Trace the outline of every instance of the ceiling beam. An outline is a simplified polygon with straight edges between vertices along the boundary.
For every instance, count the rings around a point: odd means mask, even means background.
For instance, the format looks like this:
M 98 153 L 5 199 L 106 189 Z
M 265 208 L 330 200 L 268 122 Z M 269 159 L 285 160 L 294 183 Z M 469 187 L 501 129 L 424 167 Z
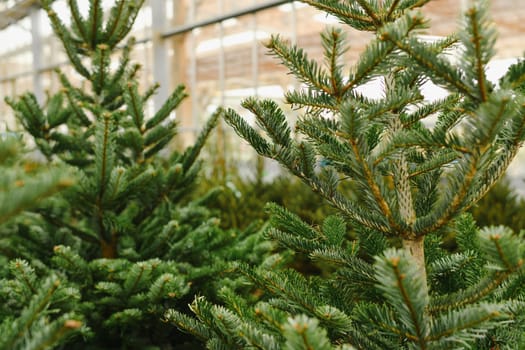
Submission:
M 41 5 L 41 0 L 20 0 L 13 6 L 7 9 L 0 12 L 0 30 L 2 30 L 9 26 L 26 17 L 30 14 L 30 10 L 35 7 L 40 9 Z

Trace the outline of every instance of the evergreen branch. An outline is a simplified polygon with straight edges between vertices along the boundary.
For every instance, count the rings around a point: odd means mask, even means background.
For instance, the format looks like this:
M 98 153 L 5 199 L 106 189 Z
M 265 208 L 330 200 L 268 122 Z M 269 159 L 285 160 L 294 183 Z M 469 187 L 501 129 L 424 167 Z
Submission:
M 395 47 L 392 43 L 387 43 L 379 39 L 373 39 L 366 47 L 364 51 L 360 56 L 358 61 L 353 69 L 354 73 L 350 77 L 348 83 L 342 87 L 342 92 L 343 94 L 357 86 L 364 83 L 373 78 L 372 73 L 385 62 L 386 58 L 394 51 Z
M 337 102 L 335 98 L 330 95 L 323 92 L 317 92 L 307 89 L 309 90 L 295 91 L 289 91 L 285 93 L 285 97 L 286 103 L 290 104 L 292 108 L 296 106 L 299 107 L 307 107 L 313 110 L 317 110 L 322 111 L 329 110 L 335 113 L 338 111 Z
M 125 38 L 131 30 L 132 26 L 135 21 L 140 9 L 144 5 L 145 0 L 131 0 L 129 1 L 125 1 L 127 5 L 126 9 L 128 10 L 126 14 L 127 20 L 126 22 L 121 22 L 122 24 L 121 26 L 116 28 L 114 37 L 112 39 L 112 48 L 119 42 Z
M 89 42 L 85 42 L 91 45 L 91 49 L 94 51 L 98 43 L 98 37 L 101 29 L 103 17 L 102 0 L 91 0 L 90 3 L 89 13 L 88 18 L 91 25 L 90 33 L 88 31 Z
M 44 218 L 44 219 L 57 227 L 62 227 L 66 228 L 71 231 L 73 235 L 87 242 L 94 243 L 98 243 L 97 237 L 88 231 L 84 231 L 75 226 L 68 223 L 58 217 L 52 213 L 47 211 L 43 209 L 36 210 L 36 212 Z
M 294 45 L 287 45 L 279 35 L 273 35 L 265 46 L 270 50 L 271 54 L 279 58 L 284 65 L 301 81 L 310 86 L 326 93 L 330 94 L 331 92 L 329 80 L 324 70 L 319 67 L 318 63 L 308 58 L 308 56 L 304 50 Z
M 495 272 L 490 275 L 485 277 L 475 284 L 464 290 L 442 296 L 436 296 L 432 298 L 428 310 L 429 314 L 436 314 L 448 310 L 461 308 L 463 306 L 472 304 L 484 298 L 493 292 L 513 275 L 514 271 L 506 270 L 508 271 L 499 271 Z
M 428 345 L 425 339 L 428 334 L 428 320 L 426 314 L 426 310 L 428 303 L 428 294 L 423 286 L 425 282 L 423 276 L 418 272 L 420 267 L 407 257 L 407 251 L 397 251 L 392 249 L 385 252 L 385 258 L 377 258 L 376 271 L 376 278 L 379 282 L 379 288 L 382 290 L 390 304 L 396 309 L 404 327 L 408 327 L 408 332 L 412 333 L 413 337 L 412 341 L 417 342 L 421 350 L 427 349 Z
M 274 295 L 287 300 L 291 309 L 296 309 L 298 306 L 301 311 L 306 312 L 311 315 L 316 315 L 316 308 L 321 301 L 317 299 L 317 295 L 312 288 L 305 277 L 294 270 L 289 269 L 281 271 L 254 271 L 250 268 L 246 266 L 240 268 L 240 272 L 242 273 L 257 285 Z
M 525 59 L 519 59 L 518 61 L 510 66 L 505 74 L 501 77 L 499 82 L 501 87 L 513 90 L 523 91 L 523 87 L 525 83 Z
M 20 259 L 16 259 L 16 260 L 10 263 L 10 269 L 17 279 L 21 280 L 26 287 L 30 290 L 31 294 L 35 295 L 39 292 L 34 284 L 35 280 L 35 273 L 32 267 L 25 261 Z
M 487 257 L 488 261 L 492 263 L 491 269 L 515 272 L 521 270 L 524 264 L 524 261 L 522 255 L 524 244 L 513 234 L 512 230 L 504 227 L 485 227 L 480 234 L 480 247 Z
M 48 2 L 45 2 L 44 7 L 46 10 L 54 31 L 61 41 L 63 45 L 69 60 L 77 72 L 84 77 L 90 81 L 90 74 L 87 68 L 83 65 L 81 60 L 77 54 L 77 48 L 72 45 L 74 45 L 73 40 L 70 35 L 67 29 L 58 17 L 55 11 L 52 10 L 49 5 L 45 5 Z
M 454 272 L 469 268 L 469 264 L 476 260 L 477 254 L 470 250 L 460 253 L 455 253 L 451 255 L 447 255 L 442 257 L 437 260 L 433 261 L 430 265 L 428 271 L 429 280 L 433 279 L 437 280 L 441 276 L 453 273 Z
M 439 83 L 441 79 L 446 85 L 453 87 L 461 93 L 471 98 L 475 98 L 467 85 L 464 84 L 459 73 L 449 69 L 451 68 L 444 60 L 429 53 L 424 53 L 425 46 L 420 44 L 419 40 L 413 39 L 406 43 L 399 41 L 393 41 L 396 46 L 401 50 L 407 52 L 421 67 L 437 77 Z M 391 40 L 390 38 L 386 38 L 387 40 Z
M 112 142 L 110 133 L 111 115 L 109 112 L 103 112 L 101 120 L 98 121 L 97 129 L 97 137 L 98 141 L 95 147 L 95 151 L 97 171 L 97 184 L 98 190 L 96 196 L 96 201 L 95 205 L 96 209 L 96 215 L 100 237 L 107 243 L 112 241 L 105 227 L 104 220 L 104 199 L 108 181 L 113 166 L 112 161 Z
M 92 282 L 92 274 L 90 273 L 88 263 L 79 254 L 72 251 L 71 247 L 66 246 L 62 245 L 58 245 L 53 247 L 53 251 L 54 255 L 52 259 L 59 266 L 64 269 L 72 272 L 72 275 L 76 275 L 83 283 L 87 284 Z
M 183 99 L 187 97 L 187 95 L 184 91 L 184 85 L 178 85 L 161 107 L 155 114 L 153 117 L 146 122 L 145 126 L 147 130 L 150 129 L 164 121 L 170 114 L 175 109 L 179 106 Z
M 504 174 L 506 170 L 519 151 L 520 147 L 518 144 L 510 146 L 510 148 L 505 147 L 496 154 L 496 157 L 492 163 L 485 170 L 480 172 L 476 182 L 480 185 L 471 189 L 465 202 L 465 207 L 469 208 L 480 200 L 492 187 Z
M 34 206 L 36 202 L 45 199 L 62 190 L 69 187 L 73 184 L 72 180 L 59 171 L 52 171 L 48 174 L 39 174 L 30 179 L 16 179 L 12 185 L 15 187 L 6 191 L 0 189 L 0 223 L 4 223 L 15 216 L 19 214 L 23 211 Z
M 113 76 L 108 85 L 113 86 L 118 86 L 120 81 L 122 81 L 127 69 L 130 62 L 130 56 L 132 48 L 135 44 L 135 37 L 130 37 L 128 41 L 124 46 L 122 50 L 122 54 L 119 60 L 119 65 L 115 72 L 114 72 Z
M 451 94 L 444 98 L 439 100 L 426 103 L 415 111 L 409 114 L 405 114 L 401 115 L 402 121 L 405 128 L 408 128 L 414 124 L 418 121 L 422 120 L 434 114 L 444 110 L 452 109 L 452 105 L 453 106 L 460 102 L 460 95 L 456 94 Z M 448 123 L 447 125 L 455 125 L 456 121 L 455 120 Z M 438 118 L 438 123 L 441 121 L 443 124 L 442 118 Z M 445 126 L 444 130 L 448 130 L 450 128 Z M 459 112 L 458 117 L 462 115 Z M 435 129 L 433 133 L 436 133 Z M 452 113 L 447 113 L 448 115 Z
M 435 341 L 443 339 L 447 342 L 457 343 L 459 339 L 470 338 L 479 338 L 481 332 L 486 332 L 496 324 L 486 324 L 490 321 L 502 317 L 503 306 L 496 304 L 483 304 L 478 306 L 469 307 L 465 309 L 450 311 L 446 314 L 434 319 L 431 326 L 431 330 L 430 334 L 427 338 L 428 341 Z
M 306 181 L 311 186 L 313 190 L 321 195 L 327 200 L 336 208 L 340 210 L 345 215 L 352 220 L 364 225 L 369 228 L 375 229 L 388 235 L 394 234 L 393 233 L 390 226 L 385 223 L 383 218 L 372 212 L 367 212 L 367 210 L 356 205 L 351 202 L 345 197 L 339 193 L 331 193 L 325 190 L 323 186 L 314 181 Z
M 160 87 L 160 84 L 156 83 L 155 83 L 145 91 L 143 95 L 142 100 L 143 103 L 147 101 L 154 95 L 155 95 Z
M 378 16 L 376 13 L 376 9 L 372 8 L 371 4 L 366 0 L 356 0 L 356 1 L 361 7 L 372 21 L 374 24 L 376 28 L 378 28 L 382 25 L 382 21 Z
M 320 328 L 316 319 L 309 318 L 303 314 L 289 319 L 287 324 L 283 325 L 283 334 L 286 340 L 284 345 L 284 349 L 289 350 L 308 350 L 312 349 L 321 350 L 330 350 L 332 347 L 328 338 L 326 330 Z
M 163 125 L 159 125 L 150 130 L 146 135 L 144 139 L 144 144 L 148 146 L 144 153 L 144 158 L 149 159 L 166 147 L 176 134 L 177 121 L 171 121 Z
M 96 46 L 93 64 L 94 68 L 91 80 L 94 89 L 97 95 L 100 95 L 105 85 L 108 72 L 108 68 L 110 64 L 110 53 L 109 46 L 105 44 L 100 44 Z
M 389 96 L 368 107 L 362 112 L 368 120 L 375 121 L 392 111 L 399 113 L 408 106 L 421 101 L 422 99 L 420 92 L 414 89 L 405 89 L 402 87 L 397 87 L 394 92 L 387 92 Z M 397 117 L 401 120 L 402 115 Z
M 446 165 L 458 160 L 460 157 L 457 151 L 453 150 L 445 149 L 433 155 L 432 158 L 418 165 L 410 170 L 409 178 L 413 178 L 423 174 L 428 173 L 434 170 L 442 169 Z
M 239 135 L 251 144 L 252 146 L 260 155 L 273 158 L 274 156 L 272 153 L 272 146 L 262 137 L 249 125 L 246 122 L 237 112 L 232 109 L 229 109 L 224 112 L 224 116 L 225 120 L 236 132 Z
M 460 64 L 466 76 L 466 82 L 472 90 L 477 92 L 479 101 L 488 101 L 490 92 L 493 88 L 492 84 L 486 79 L 485 69 L 486 65 L 494 55 L 494 49 L 496 33 L 488 21 L 488 17 L 486 9 L 488 8 L 488 2 L 479 1 L 469 9 L 466 13 L 462 31 L 460 33 L 460 37 L 463 49 Z
M 282 246 L 297 252 L 299 252 L 307 254 L 313 251 L 322 247 L 322 244 L 313 240 L 309 240 L 302 237 L 298 237 L 298 232 L 288 233 L 275 229 L 270 229 L 265 232 L 266 236 L 271 239 L 280 243 Z
M 416 220 L 415 228 L 418 235 L 422 236 L 430 232 L 435 232 L 448 223 L 453 216 L 457 214 L 457 211 L 461 208 L 465 198 L 468 194 L 470 187 L 474 180 L 478 170 L 477 165 L 479 161 L 479 155 L 474 154 L 469 157 L 462 158 L 467 163 L 466 167 L 462 173 L 461 183 L 458 188 L 456 188 L 450 201 L 448 200 L 430 214 Z
M 48 324 L 46 322 L 45 326 L 34 331 L 32 335 L 32 339 L 26 343 L 24 349 L 27 350 L 45 350 L 53 348 L 69 335 L 82 327 L 82 322 L 74 319 L 70 319 L 70 315 L 66 314 Z
M 37 138 L 43 138 L 47 132 L 46 127 L 46 118 L 35 97 L 31 92 L 23 95 L 18 101 L 8 97 L 5 98 L 5 102 L 15 111 L 15 114 L 20 121 L 25 127 L 30 134 Z
M 369 189 L 381 211 L 385 217 L 388 222 L 391 231 L 397 232 L 399 231 L 399 227 L 394 218 L 391 210 L 390 206 L 384 197 L 380 188 L 378 184 L 375 180 L 372 170 L 369 166 L 368 162 L 364 159 L 360 152 L 357 140 L 353 139 L 349 139 L 348 141 L 355 156 L 358 162 L 361 166 L 363 171 L 364 177 Z
M 321 233 L 304 222 L 299 216 L 276 204 L 270 202 L 265 205 L 265 209 L 270 215 L 270 224 L 276 228 L 293 234 L 303 236 L 305 239 L 315 241 L 321 237 Z
M 345 45 L 346 37 L 345 33 L 339 28 L 332 28 L 322 33 L 321 37 L 324 50 L 324 57 L 327 63 L 331 85 L 331 95 L 337 98 L 341 98 L 343 79 L 341 72 L 341 66 L 338 62 L 343 55 L 348 50 L 348 46 Z
M 301 0 L 301 1 L 310 5 L 317 8 L 322 11 L 333 15 L 339 18 L 346 23 L 354 27 L 361 28 L 365 28 L 370 31 L 376 28 L 373 25 L 373 20 L 363 14 L 359 14 L 339 1 L 335 0 Z
M 282 321 L 285 320 L 288 315 L 283 311 L 276 308 L 270 305 L 269 303 L 260 301 L 255 306 L 253 312 L 255 320 L 274 331 L 282 329 Z
M 182 163 L 184 171 L 187 171 L 194 163 L 201 151 L 209 137 L 214 128 L 216 127 L 220 120 L 220 118 L 225 112 L 222 108 L 218 108 L 212 115 L 207 122 L 192 146 L 187 149 L 183 155 L 183 159 Z
M 176 310 L 172 309 L 168 309 L 164 315 L 163 321 L 168 322 L 175 325 L 179 329 L 194 336 L 200 340 L 205 341 L 213 337 L 208 327 L 203 326 L 202 323 Z
M 111 116 L 108 112 L 104 112 L 103 115 L 102 126 L 99 133 L 100 141 L 100 146 L 98 147 L 99 151 L 97 157 L 98 161 L 100 165 L 99 169 L 99 182 L 98 201 L 101 201 L 104 196 L 106 187 L 110 172 L 112 167 L 109 163 L 111 149 L 110 142 L 110 130 Z
M 139 283 L 143 281 L 143 277 L 148 273 L 151 266 L 145 262 L 140 262 L 135 264 L 134 264 L 125 281 L 123 286 L 126 294 L 130 295 L 135 292 Z
M 467 15 L 470 19 L 471 29 L 473 34 L 470 41 L 474 45 L 475 60 L 477 79 L 481 100 L 482 101 L 487 101 L 488 97 L 488 93 L 486 84 L 486 80 L 484 62 L 484 51 L 481 46 L 481 35 L 478 20 L 477 22 L 478 13 L 476 8 L 472 7 L 467 13 Z
M 127 111 L 131 116 L 137 130 L 138 130 L 142 136 L 146 130 L 143 125 L 144 117 L 144 113 L 143 109 L 142 100 L 139 95 L 138 88 L 136 83 L 128 82 L 125 86 L 125 90 L 124 97 L 126 104 L 128 107 Z
M 217 316 L 215 311 L 217 307 L 209 303 L 202 297 L 195 297 L 194 301 L 190 305 L 191 310 L 207 328 L 208 333 L 213 330 L 216 337 L 208 337 L 208 339 L 217 339 L 221 341 L 222 345 L 229 343 L 224 333 L 224 329 L 217 325 Z M 240 344 L 236 347 L 240 348 Z
M 354 328 L 349 331 L 347 338 L 352 345 L 357 349 L 362 350 L 376 350 L 393 349 L 398 345 L 386 337 L 382 335 L 378 334 L 372 338 L 367 335 L 367 329 L 361 329 L 365 327 L 361 327 L 354 325 Z M 336 348 L 339 350 L 353 350 L 353 348 L 349 349 L 343 348 L 342 349 Z
M 495 137 L 501 128 L 500 126 L 509 119 L 510 113 L 518 113 L 518 108 L 513 102 L 513 98 L 511 94 L 504 92 L 499 92 L 491 95 L 488 101 L 480 105 L 476 112 L 476 118 L 469 120 L 469 123 L 473 128 L 472 136 L 475 138 L 476 146 L 479 147 L 481 152 L 484 152 L 491 147 L 491 142 Z
M 421 7 L 430 1 L 431 0 L 404 0 L 403 4 L 400 7 L 400 8 L 405 10 L 410 9 L 414 9 L 420 7 Z
M 54 276 L 46 279 L 41 289 L 37 293 L 36 290 L 33 298 L 32 298 L 30 303 L 23 311 L 20 317 L 12 326 L 13 331 L 8 339 L 3 339 L 2 348 L 7 349 L 14 349 L 16 342 L 24 337 L 31 327 L 38 319 L 42 312 L 48 307 L 51 300 L 60 284 L 60 281 Z
M 110 17 L 106 25 L 105 38 L 108 39 L 114 38 L 115 32 L 122 20 L 126 18 L 124 11 L 126 1 L 122 0 L 119 0 L 113 8 L 112 8 Z M 112 49 L 118 42 L 114 42 L 110 47 Z
M 401 0 L 393 0 L 388 9 L 386 14 L 386 18 L 392 20 L 392 15 L 398 6 Z
M 393 335 L 413 342 L 417 341 L 417 337 L 409 332 L 400 328 L 395 319 L 392 310 L 387 307 L 387 305 L 375 304 L 367 304 L 363 303 L 356 306 L 355 314 L 359 320 L 366 324 L 363 331 L 365 332 L 369 331 L 366 323 L 373 323 L 380 328 L 385 330 L 386 335 Z M 367 350 L 369 348 L 363 348 L 363 350 Z M 375 337 L 371 339 L 375 339 Z
M 443 59 L 437 56 L 434 48 L 429 48 L 423 43 L 416 38 L 411 37 L 407 37 L 405 29 L 401 33 L 398 28 L 417 28 L 423 25 L 424 21 L 420 14 L 408 14 L 401 18 L 398 26 L 386 25 L 379 35 L 380 40 L 389 42 L 402 51 L 406 52 L 414 62 L 421 66 L 430 77 L 438 83 L 444 84 L 473 99 L 476 100 L 476 97 L 464 82 L 459 71 L 455 70 L 453 66 Z
M 87 127 L 91 126 L 92 122 L 91 121 L 84 111 L 82 107 L 82 102 L 78 101 L 79 97 L 78 91 L 71 85 L 65 76 L 62 72 L 58 72 L 61 82 L 65 86 L 62 90 L 65 94 L 70 107 L 79 123 L 84 126 Z M 82 98 L 79 99 L 82 100 Z
M 393 233 L 390 227 L 384 222 L 384 218 L 376 214 L 358 206 L 339 193 L 334 191 L 332 187 L 327 187 L 315 177 L 307 177 L 302 171 L 278 158 L 278 160 L 290 170 L 294 175 L 298 177 L 315 192 L 319 194 L 342 213 L 351 219 L 370 228 L 376 229 L 386 234 L 391 234 Z
M 87 39 L 88 41 L 85 24 L 81 14 L 76 0 L 68 0 L 68 3 L 70 11 L 72 15 L 73 22 L 75 26 L 76 30 L 80 35 L 80 39 L 87 43 Z

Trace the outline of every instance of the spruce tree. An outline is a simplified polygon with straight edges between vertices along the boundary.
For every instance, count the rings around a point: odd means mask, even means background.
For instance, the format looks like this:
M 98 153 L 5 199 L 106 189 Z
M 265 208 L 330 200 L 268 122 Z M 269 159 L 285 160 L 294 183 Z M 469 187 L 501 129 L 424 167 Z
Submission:
M 242 232 L 221 230 L 217 219 L 211 216 L 205 205 L 207 195 L 190 201 L 185 198 L 197 185 L 199 166 L 198 155 L 219 117 L 219 112 L 212 115 L 193 145 L 180 152 L 167 149 L 177 132 L 177 124 L 172 114 L 186 95 L 183 86 L 177 87 L 153 116 L 147 117 L 144 107 L 157 90 L 157 85 L 147 88 L 139 85 L 140 65 L 131 62 L 130 53 L 135 40 L 128 35 L 144 0 L 122 0 L 113 2 L 111 9 L 105 13 L 101 0 L 90 0 L 88 13 L 81 13 L 77 0 L 68 1 L 72 26 L 68 28 L 54 10 L 51 0 L 43 2 L 55 34 L 60 40 L 76 76 L 57 70 L 62 89 L 41 106 L 31 92 L 8 101 L 21 124 L 48 163 L 70 167 L 77 180 L 75 185 L 45 201 L 31 212 L 34 220 L 19 228 L 28 232 L 31 239 L 16 244 L 11 240 L 10 246 L 18 256 L 22 254 L 30 263 L 61 276 L 81 294 L 73 308 L 84 317 L 86 328 L 82 337 L 76 337 L 67 346 L 77 349 L 172 347 L 183 343 L 187 340 L 160 319 L 167 307 L 182 309 L 196 293 L 213 298 L 219 280 L 234 287 L 242 282 L 224 277 L 230 260 L 238 259 L 254 263 L 263 260 L 269 244 L 259 244 L 258 228 L 253 225 Z
M 308 277 L 292 269 L 270 271 L 241 263 L 237 269 L 266 293 L 267 300 L 251 308 L 243 298 L 227 289 L 223 290 L 224 307 L 198 297 L 190 307 L 198 319 L 191 318 L 172 310 L 165 315 L 173 324 L 201 339 L 209 349 L 330 349 L 334 348 L 383 349 L 516 349 L 525 347 L 523 336 L 523 276 L 524 240 L 503 227 L 479 229 L 466 213 L 499 179 L 525 139 L 524 60 L 513 65 L 497 85 L 490 82 L 485 73 L 488 62 L 493 57 L 496 32 L 488 17 L 488 1 L 476 1 L 465 13 L 458 33 L 430 43 L 422 35 L 429 24 L 419 9 L 427 0 L 302 0 L 353 28 L 374 34 L 357 62 L 349 67 L 342 58 L 349 48 L 344 28 L 329 28 L 321 34 L 325 61 L 312 60 L 304 50 L 275 35 L 265 46 L 305 87 L 285 94 L 286 103 L 302 112 L 293 132 L 284 110 L 273 100 L 246 99 L 241 105 L 255 115 L 258 129 L 253 128 L 233 108 L 224 112 L 227 122 L 261 155 L 275 160 L 338 210 L 340 215 L 327 217 L 321 227 L 312 227 L 284 208 L 271 204 L 267 207 L 272 217 L 268 236 L 293 251 L 332 266 L 332 273 Z M 423 99 L 422 86 L 428 80 L 448 90 L 449 95 L 431 103 Z M 367 98 L 357 88 L 374 79 L 383 80 L 382 98 Z M 452 232 L 456 237 L 459 251 L 451 253 L 441 247 L 441 239 Z M 357 240 L 347 236 L 347 225 L 357 233 Z

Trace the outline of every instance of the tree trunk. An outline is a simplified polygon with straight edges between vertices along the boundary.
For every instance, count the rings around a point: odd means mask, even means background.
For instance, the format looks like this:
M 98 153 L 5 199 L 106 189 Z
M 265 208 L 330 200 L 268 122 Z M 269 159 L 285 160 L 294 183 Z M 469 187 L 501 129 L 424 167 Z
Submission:
M 104 258 L 111 259 L 115 259 L 117 256 L 117 241 L 116 236 L 112 236 L 112 238 L 110 242 L 108 242 L 102 239 L 100 242 L 101 248 L 102 257 Z
M 415 261 L 420 271 L 420 274 L 423 281 L 423 286 L 427 294 L 428 294 L 427 276 L 425 260 L 424 247 L 424 237 L 418 237 L 415 239 L 403 239 L 403 248 L 406 249 Z

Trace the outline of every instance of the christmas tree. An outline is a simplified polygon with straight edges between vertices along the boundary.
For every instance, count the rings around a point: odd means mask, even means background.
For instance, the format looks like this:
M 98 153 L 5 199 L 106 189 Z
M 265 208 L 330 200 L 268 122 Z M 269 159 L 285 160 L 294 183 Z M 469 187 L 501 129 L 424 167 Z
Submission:
M 270 246 L 261 240 L 257 226 L 252 226 L 243 231 L 223 230 L 204 204 L 209 194 L 190 201 L 186 199 L 197 183 L 200 163 L 197 158 L 208 136 L 218 121 L 219 112 L 212 115 L 193 145 L 180 152 L 166 150 L 178 131 L 173 112 L 186 95 L 182 86 L 177 87 L 158 110 L 148 118 L 144 108 L 159 86 L 144 88 L 137 83 L 141 65 L 131 63 L 130 54 L 134 42 L 129 33 L 144 0 L 116 0 L 106 12 L 100 0 L 89 0 L 89 12 L 81 13 L 77 0 L 68 2 L 72 28 L 67 27 L 54 10 L 51 1 L 44 1 L 43 6 L 76 74 L 56 71 L 63 88 L 41 107 L 33 94 L 29 93 L 7 101 L 14 110 L 19 121 L 39 151 L 50 164 L 68 165 L 76 179 L 75 185 L 47 200 L 31 211 L 32 221 L 25 222 L 17 229 L 24 232 L 24 240 L 11 239 L 7 245 L 14 250 L 12 257 L 24 257 L 29 264 L 58 275 L 80 293 L 73 308 L 86 320 L 83 336 L 71 340 L 67 346 L 77 349 L 172 347 L 188 340 L 160 319 L 168 306 L 183 310 L 194 294 L 206 295 L 213 299 L 219 281 L 234 288 L 242 282 L 225 276 L 231 260 L 259 263 Z M 72 81 L 77 75 L 80 82 Z
M 75 315 L 70 300 L 75 300 L 79 291 L 65 285 L 55 273 L 39 274 L 22 259 L 14 259 L 9 263 L 8 258 L 13 258 L 12 236 L 17 234 L 17 227 L 22 224 L 20 214 L 40 201 L 72 185 L 72 179 L 65 169 L 44 169 L 33 162 L 22 158 L 22 143 L 18 135 L 10 133 L 0 134 L 0 218 L 0 244 L 2 267 L 0 271 L 0 300 L 2 301 L 0 311 L 1 318 L 0 327 L 0 349 L 37 349 L 48 348 L 66 340 L 69 335 L 82 326 L 79 315 Z M 62 312 L 58 314 L 52 310 L 59 307 Z M 26 216 L 23 220 L 30 220 Z
M 272 226 L 267 235 L 288 249 L 332 267 L 324 276 L 306 276 L 292 269 L 270 271 L 241 263 L 237 269 L 266 293 L 266 300 L 251 308 L 242 296 L 223 288 L 223 307 L 198 297 L 191 306 L 197 320 L 174 310 L 165 314 L 168 321 L 201 339 L 209 349 L 450 349 L 465 348 L 488 349 L 515 349 L 524 347 L 523 330 L 523 239 L 502 226 L 478 230 L 470 216 L 463 214 L 491 188 L 512 161 L 525 137 L 524 60 L 514 64 L 496 85 L 487 79 L 486 66 L 495 53 L 496 32 L 488 17 L 488 2 L 478 0 L 466 11 L 458 33 L 430 42 L 423 36 L 429 24 L 418 8 L 429 1 L 413 0 L 356 1 L 302 0 L 355 29 L 374 34 L 355 65 L 347 66 L 342 57 L 349 48 L 344 29 L 331 27 L 321 34 L 325 61 L 311 60 L 305 51 L 276 35 L 266 44 L 271 54 L 277 57 L 304 86 L 285 95 L 286 103 L 302 112 L 293 132 L 285 112 L 272 100 L 245 99 L 243 106 L 256 116 L 256 129 L 232 109 L 224 112 L 226 120 L 260 155 L 277 161 L 337 209 L 340 215 L 327 217 L 321 227 L 312 227 L 284 208 L 268 204 Z M 445 98 L 431 102 L 424 100 L 421 87 L 429 80 L 450 92 Z M 358 88 L 375 79 L 382 80 L 383 89 L 381 98 L 367 98 Z M 453 233 L 459 249 L 452 253 L 441 247 L 442 237 Z M 357 237 L 347 235 L 350 227 Z

